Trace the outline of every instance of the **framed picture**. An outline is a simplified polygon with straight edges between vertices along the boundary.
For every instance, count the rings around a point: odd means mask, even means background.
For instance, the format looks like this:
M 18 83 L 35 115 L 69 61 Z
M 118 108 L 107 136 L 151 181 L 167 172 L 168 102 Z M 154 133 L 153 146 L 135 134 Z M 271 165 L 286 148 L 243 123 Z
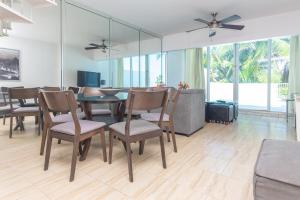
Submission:
M 2 48 L 0 48 L 0 80 L 20 80 L 20 51 L 18 50 Z

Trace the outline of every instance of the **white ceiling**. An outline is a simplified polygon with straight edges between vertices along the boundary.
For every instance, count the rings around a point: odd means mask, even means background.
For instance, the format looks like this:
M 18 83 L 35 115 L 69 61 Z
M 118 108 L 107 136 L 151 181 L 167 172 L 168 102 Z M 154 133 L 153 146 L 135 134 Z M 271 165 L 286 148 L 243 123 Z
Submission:
M 111 0 L 107 1 L 91 0 L 74 0 L 74 1 L 98 10 L 109 15 L 123 20 L 135 25 L 159 34 L 164 35 L 186 31 L 186 30 L 199 27 L 202 24 L 192 21 L 196 18 L 203 18 L 209 20 L 209 13 L 215 11 L 219 13 L 219 19 L 235 14 L 238 14 L 245 20 L 278 14 L 300 9 L 300 0 L 147 0 Z

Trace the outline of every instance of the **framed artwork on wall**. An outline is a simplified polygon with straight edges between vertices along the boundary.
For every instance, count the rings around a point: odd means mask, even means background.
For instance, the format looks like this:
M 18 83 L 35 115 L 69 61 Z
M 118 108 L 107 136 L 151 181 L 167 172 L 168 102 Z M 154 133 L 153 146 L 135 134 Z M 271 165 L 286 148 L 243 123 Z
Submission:
M 20 50 L 9 49 L 5 48 L 0 48 L 0 80 L 20 80 Z

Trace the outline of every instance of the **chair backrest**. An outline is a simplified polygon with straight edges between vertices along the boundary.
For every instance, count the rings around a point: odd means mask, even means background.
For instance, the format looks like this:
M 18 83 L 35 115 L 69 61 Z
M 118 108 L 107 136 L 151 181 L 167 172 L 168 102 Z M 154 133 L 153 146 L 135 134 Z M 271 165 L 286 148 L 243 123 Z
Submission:
M 8 90 L 8 94 L 10 99 L 36 99 L 38 98 L 39 88 L 9 88 Z
M 47 91 L 61 91 L 60 87 L 52 87 L 46 86 L 42 88 L 42 90 Z
M 67 90 L 71 90 L 75 93 L 73 94 L 78 94 L 80 89 L 79 87 L 74 87 L 71 86 L 67 88 L 69 89 Z
M 80 134 L 80 126 L 78 118 L 76 113 L 77 105 L 77 104 L 73 91 L 42 91 L 40 97 L 41 101 L 43 105 L 41 105 L 43 108 L 44 114 L 47 115 L 45 118 L 49 123 L 53 123 L 52 118 L 51 120 L 50 112 L 62 113 L 66 113 L 71 112 L 72 116 L 75 126 L 75 134 L 78 135 Z
M 130 127 L 130 123 L 133 109 L 134 110 L 151 110 L 161 108 L 160 120 L 159 120 L 158 124 L 161 128 L 161 125 L 166 106 L 167 99 L 168 95 L 168 93 L 167 89 L 163 89 L 156 91 L 136 90 L 129 90 L 126 108 L 128 109 L 128 115 L 125 128 L 125 135 L 128 136 L 131 134 L 129 133 Z
M 175 88 L 171 88 L 169 89 L 168 100 L 167 109 L 166 109 L 170 117 L 170 119 L 173 119 L 174 113 L 175 113 L 178 100 L 179 97 L 181 93 L 182 89 L 180 88 L 176 90 Z

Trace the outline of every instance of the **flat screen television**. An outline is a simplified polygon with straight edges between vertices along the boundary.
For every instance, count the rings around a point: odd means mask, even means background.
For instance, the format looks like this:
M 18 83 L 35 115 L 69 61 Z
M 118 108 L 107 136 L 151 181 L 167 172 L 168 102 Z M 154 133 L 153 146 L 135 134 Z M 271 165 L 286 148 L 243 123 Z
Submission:
M 82 71 L 77 71 L 77 83 L 78 87 L 100 87 L 101 85 L 101 74 L 96 72 Z

